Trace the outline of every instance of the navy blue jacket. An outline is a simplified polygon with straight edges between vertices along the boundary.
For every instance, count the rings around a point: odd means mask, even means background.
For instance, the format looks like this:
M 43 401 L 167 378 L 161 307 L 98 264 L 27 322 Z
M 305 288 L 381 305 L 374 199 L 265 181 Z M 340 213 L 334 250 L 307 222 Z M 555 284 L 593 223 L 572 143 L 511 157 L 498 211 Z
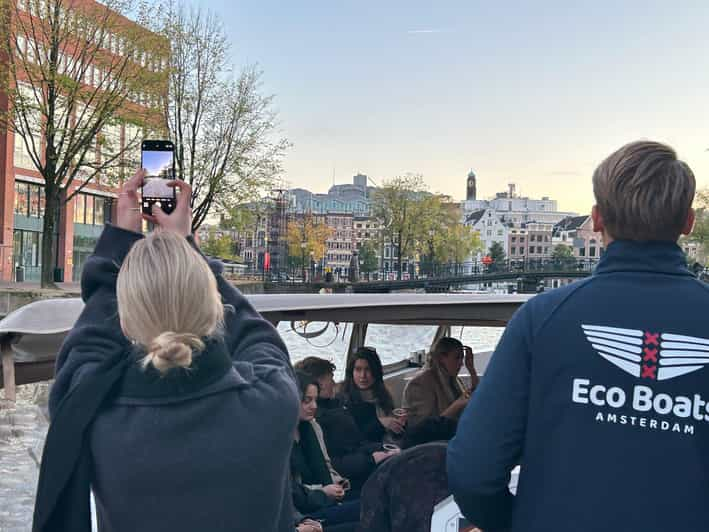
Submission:
M 464 515 L 486 532 L 505 530 L 531 532 L 666 531 L 701 532 L 709 530 L 709 395 L 709 290 L 688 271 L 680 247 L 670 242 L 645 243 L 618 241 L 611 243 L 592 277 L 532 298 L 510 320 L 479 387 L 462 415 L 457 434 L 448 449 L 449 484 Z M 522 465 L 517 492 L 514 497 L 507 488 L 511 469 Z

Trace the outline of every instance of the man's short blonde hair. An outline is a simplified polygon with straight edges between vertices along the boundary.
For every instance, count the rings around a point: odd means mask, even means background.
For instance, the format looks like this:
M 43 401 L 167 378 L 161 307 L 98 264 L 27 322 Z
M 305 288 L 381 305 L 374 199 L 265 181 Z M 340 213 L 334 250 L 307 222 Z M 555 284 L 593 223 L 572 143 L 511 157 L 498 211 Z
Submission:
M 696 184 L 694 174 L 687 164 L 677 158 L 676 152 L 669 146 L 653 141 L 637 141 L 624 146 L 612 154 L 599 165 L 593 176 L 593 185 L 596 202 L 608 234 L 615 239 L 642 241 L 676 241 L 685 226 L 695 193 Z

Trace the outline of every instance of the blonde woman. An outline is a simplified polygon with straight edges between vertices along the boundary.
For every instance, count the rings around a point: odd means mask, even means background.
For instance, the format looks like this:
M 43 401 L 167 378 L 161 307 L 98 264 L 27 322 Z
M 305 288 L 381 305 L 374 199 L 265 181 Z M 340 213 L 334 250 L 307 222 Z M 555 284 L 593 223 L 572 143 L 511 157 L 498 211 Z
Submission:
M 175 211 L 170 215 L 153 210 L 156 231 L 146 237 L 140 233 L 142 219 L 138 194 L 143 177 L 142 170 L 126 183 L 119 198 L 117 224 L 106 226 L 82 277 L 82 295 L 87 305 L 58 356 L 56 381 L 49 400 L 52 425 L 45 449 L 35 513 L 34 530 L 69 531 L 90 530 L 88 483 L 96 498 L 99 531 L 281 531 L 294 529 L 289 487 L 289 456 L 300 403 L 287 351 L 274 328 L 257 314 L 245 298 L 222 277 L 218 266 L 208 263 L 191 239 L 190 186 L 178 180 L 172 184 L 180 190 Z
M 403 405 L 408 411 L 408 421 L 412 429 L 428 419 L 444 417 L 457 421 L 468 402 L 479 381 L 475 367 L 472 349 L 462 344 L 457 338 L 443 337 L 436 344 L 431 354 L 428 366 L 414 377 L 406 386 L 403 396 Z M 457 375 L 464 364 L 470 375 L 471 381 L 471 388 L 466 387 Z

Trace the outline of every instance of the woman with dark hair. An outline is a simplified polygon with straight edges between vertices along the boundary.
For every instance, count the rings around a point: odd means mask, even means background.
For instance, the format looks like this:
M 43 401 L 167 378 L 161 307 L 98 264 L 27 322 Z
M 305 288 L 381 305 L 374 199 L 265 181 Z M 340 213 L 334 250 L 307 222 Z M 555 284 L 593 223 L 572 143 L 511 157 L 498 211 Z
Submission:
M 348 478 L 353 485 L 350 494 L 359 492 L 361 487 L 378 464 L 395 454 L 391 451 L 382 451 L 382 441 L 376 442 L 369 441 L 360 429 L 351 412 L 343 403 L 342 399 L 335 397 L 334 364 L 326 359 L 310 356 L 295 364 L 295 368 L 308 374 L 317 382 L 319 389 L 316 418 L 323 431 L 327 449 L 335 469 Z
M 349 487 L 349 481 L 341 476 L 332 466 L 324 441 L 322 430 L 315 419 L 317 408 L 318 384 L 309 374 L 297 370 L 296 375 L 301 398 L 298 424 L 295 432 L 291 458 L 292 489 L 294 506 L 299 513 L 314 519 L 324 519 L 327 525 L 359 522 L 359 500 L 342 502 Z
M 382 441 L 387 430 L 396 435 L 402 435 L 404 431 L 404 423 L 393 416 L 394 404 L 392 397 L 384 384 L 382 363 L 376 350 L 370 347 L 362 347 L 350 359 L 347 366 L 345 380 L 343 384 L 342 395 L 343 401 L 350 410 L 360 429 L 370 441 Z

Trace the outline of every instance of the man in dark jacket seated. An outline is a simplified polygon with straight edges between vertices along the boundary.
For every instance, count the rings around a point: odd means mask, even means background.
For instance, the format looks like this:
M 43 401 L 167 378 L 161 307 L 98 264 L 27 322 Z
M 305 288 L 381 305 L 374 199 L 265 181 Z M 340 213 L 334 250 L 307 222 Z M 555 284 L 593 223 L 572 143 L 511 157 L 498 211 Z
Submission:
M 318 383 L 320 390 L 316 418 L 323 431 L 327 448 L 334 467 L 339 473 L 350 480 L 352 488 L 350 497 L 357 493 L 378 464 L 397 453 L 382 451 L 382 443 L 367 441 L 349 412 L 340 399 L 334 397 L 334 375 L 335 365 L 330 361 L 316 357 L 308 357 L 294 365 L 298 370 L 306 372 Z

